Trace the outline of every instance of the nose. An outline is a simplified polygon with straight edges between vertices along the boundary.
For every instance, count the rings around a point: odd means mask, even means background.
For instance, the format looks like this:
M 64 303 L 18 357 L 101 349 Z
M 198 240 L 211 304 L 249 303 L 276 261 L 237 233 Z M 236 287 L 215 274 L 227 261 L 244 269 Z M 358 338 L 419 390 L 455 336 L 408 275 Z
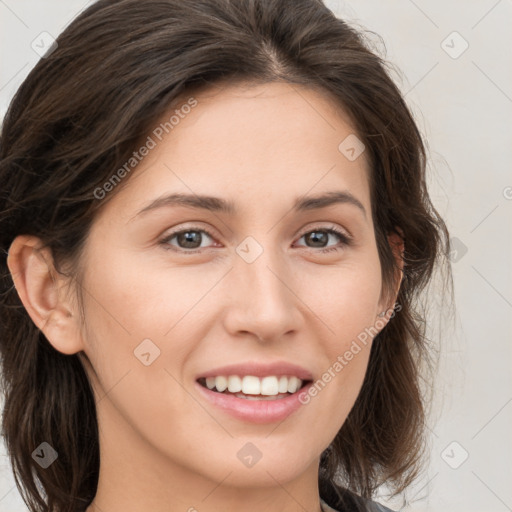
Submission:
M 282 339 L 286 335 L 291 336 L 300 330 L 303 320 L 301 309 L 304 305 L 297 293 L 297 285 L 290 269 L 283 258 L 268 250 L 264 250 L 256 260 L 250 263 L 236 255 L 234 262 L 234 267 L 227 277 L 225 285 L 228 289 L 229 299 L 229 304 L 224 318 L 225 328 L 232 336 L 237 337 L 253 335 L 261 344 Z

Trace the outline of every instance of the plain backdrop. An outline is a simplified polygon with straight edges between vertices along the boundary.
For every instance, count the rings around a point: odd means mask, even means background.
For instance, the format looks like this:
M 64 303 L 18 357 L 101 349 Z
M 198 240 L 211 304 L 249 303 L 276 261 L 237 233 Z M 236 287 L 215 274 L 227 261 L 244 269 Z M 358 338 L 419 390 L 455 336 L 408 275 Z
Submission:
M 435 383 L 440 399 L 436 415 L 430 422 L 431 463 L 406 495 L 410 504 L 401 510 L 409 512 L 504 512 L 512 510 L 512 380 L 511 376 L 512 260 L 512 122 L 512 0 L 394 0 L 385 1 L 369 0 L 349 1 L 333 0 L 326 3 L 334 12 L 359 28 L 369 30 L 368 36 L 399 70 L 393 77 L 401 89 L 428 143 L 429 155 L 429 184 L 433 202 L 448 224 L 454 249 L 451 255 L 455 286 L 456 311 L 450 325 L 440 327 L 437 337 L 442 349 L 440 372 Z M 43 31 L 55 36 L 90 2 L 79 0 L 56 1 L 0 0 L 0 120 L 15 91 L 40 57 L 32 47 Z M 27 510 L 16 488 L 4 445 L 0 444 L 0 511 L 23 512 Z M 383 489 L 378 500 L 396 510 L 400 510 L 401 500 L 387 500 Z M 439 308 L 429 318 L 435 326 L 446 310 Z

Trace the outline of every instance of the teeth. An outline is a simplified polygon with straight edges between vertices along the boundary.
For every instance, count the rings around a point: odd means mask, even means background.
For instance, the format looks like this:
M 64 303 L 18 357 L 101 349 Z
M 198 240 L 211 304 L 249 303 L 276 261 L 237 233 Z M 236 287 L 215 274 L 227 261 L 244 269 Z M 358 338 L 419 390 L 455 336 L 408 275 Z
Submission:
M 228 387 L 228 382 L 226 378 L 227 377 L 221 376 L 219 377 L 215 377 L 215 389 L 216 387 L 217 391 L 222 392 Z
M 301 381 L 297 377 L 293 376 L 288 380 L 288 391 L 289 393 L 293 393 L 297 391 L 301 386 L 302 385 Z
M 234 393 L 242 391 L 242 380 L 237 376 L 229 376 L 227 380 L 228 384 L 228 391 Z
M 261 394 L 269 396 L 276 395 L 278 394 L 278 381 L 277 377 L 270 376 L 268 377 L 264 377 L 261 381 Z
M 279 393 L 287 393 L 288 389 L 288 378 L 285 376 L 283 376 L 279 378 L 278 389 Z
M 288 393 L 294 393 L 302 387 L 303 381 L 295 376 L 268 376 L 261 378 L 249 375 L 242 378 L 237 375 L 226 376 L 206 377 L 206 388 L 220 392 L 228 391 L 235 394 L 241 392 L 245 395 L 260 395 L 272 397 Z
M 260 395 L 256 396 L 246 395 L 242 393 L 238 393 L 234 394 L 239 398 L 247 399 L 248 400 L 259 401 L 263 400 L 264 401 L 270 401 L 284 398 L 289 395 L 287 394 L 281 394 L 273 396 L 266 396 L 264 397 Z
M 254 376 L 244 376 L 242 382 L 242 389 L 241 389 L 244 394 L 256 395 L 260 395 L 261 386 L 260 379 Z

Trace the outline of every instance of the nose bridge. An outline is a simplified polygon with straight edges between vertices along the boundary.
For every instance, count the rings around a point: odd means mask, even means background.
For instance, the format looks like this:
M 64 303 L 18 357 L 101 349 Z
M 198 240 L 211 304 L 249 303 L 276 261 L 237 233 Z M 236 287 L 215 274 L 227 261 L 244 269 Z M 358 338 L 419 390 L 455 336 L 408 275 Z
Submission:
M 272 236 L 266 236 L 265 241 L 260 242 L 251 237 L 247 237 L 236 249 L 236 253 L 230 286 L 233 286 L 233 301 L 231 305 L 234 321 L 230 324 L 232 329 L 238 330 L 249 331 L 262 338 L 270 339 L 281 336 L 290 330 L 297 328 L 298 312 L 289 270 L 284 259 L 284 255 L 280 253 L 280 247 L 270 247 Z

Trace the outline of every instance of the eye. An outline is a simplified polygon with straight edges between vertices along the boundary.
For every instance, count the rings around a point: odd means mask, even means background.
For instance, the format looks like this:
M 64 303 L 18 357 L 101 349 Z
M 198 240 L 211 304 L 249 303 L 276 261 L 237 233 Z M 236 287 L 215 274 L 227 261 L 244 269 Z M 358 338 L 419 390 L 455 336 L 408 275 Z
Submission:
M 324 227 L 315 228 L 314 230 L 310 230 L 303 233 L 300 238 L 306 237 L 306 239 L 315 244 L 321 244 L 319 245 L 307 248 L 319 248 L 323 252 L 337 251 L 346 246 L 352 245 L 352 238 L 346 233 L 341 231 L 335 225 L 328 228 Z M 323 244 L 327 243 L 330 235 L 335 235 L 340 241 L 339 245 L 327 247 Z
M 201 243 L 204 237 L 202 234 L 206 235 L 207 238 L 213 238 L 213 235 L 207 230 L 203 228 L 193 227 L 187 229 L 181 230 L 170 234 L 159 242 L 165 249 L 174 250 L 180 252 L 181 249 L 193 249 L 182 252 L 192 253 L 201 252 L 194 249 L 201 248 Z M 175 237 L 178 244 L 178 248 L 174 248 L 173 244 L 170 243 Z
M 207 246 L 201 245 L 205 238 L 215 239 L 214 237 L 207 229 L 196 227 L 192 227 L 178 231 L 175 231 L 158 242 L 164 249 L 189 254 L 193 254 L 199 252 Z M 352 241 L 352 237 L 335 226 L 328 227 L 321 227 L 306 231 L 298 239 L 305 238 L 317 246 L 305 246 L 311 249 L 318 249 L 322 252 L 338 251 L 345 246 L 351 245 Z M 341 241 L 336 246 L 326 247 L 325 245 L 333 234 Z M 171 241 L 176 240 L 177 246 Z

